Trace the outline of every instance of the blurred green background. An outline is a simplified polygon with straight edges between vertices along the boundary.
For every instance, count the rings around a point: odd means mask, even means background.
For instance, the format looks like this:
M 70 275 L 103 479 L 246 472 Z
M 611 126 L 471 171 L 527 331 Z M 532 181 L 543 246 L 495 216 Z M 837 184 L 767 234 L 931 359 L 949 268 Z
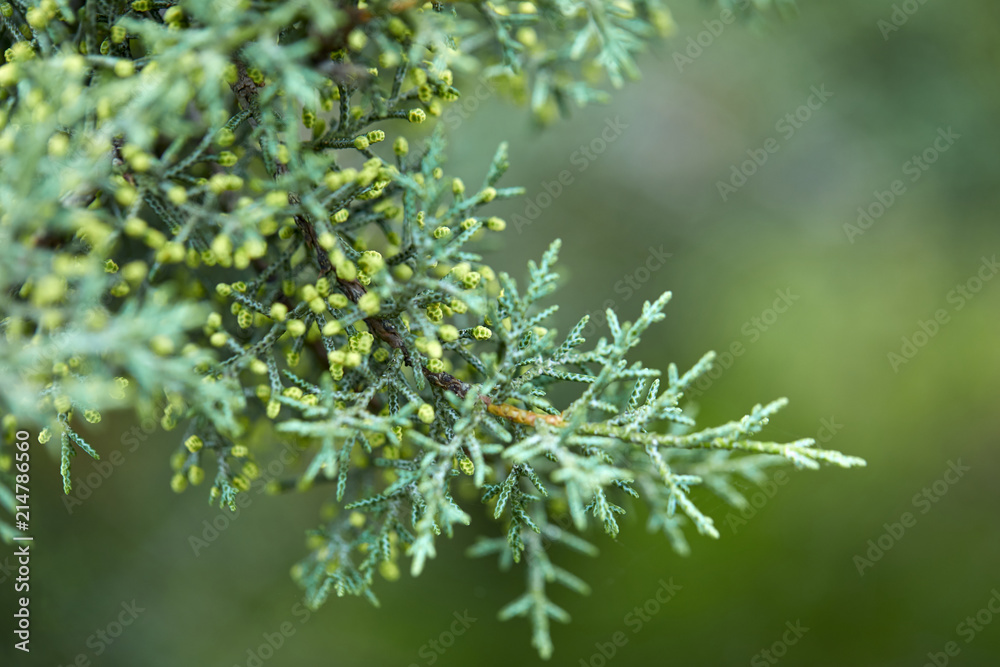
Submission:
M 625 524 L 618 543 L 595 534 L 601 553 L 596 560 L 560 552 L 556 558 L 593 585 L 592 595 L 555 594 L 574 621 L 554 627 L 554 665 L 655 664 L 698 665 L 924 665 L 988 665 L 1000 657 L 1000 617 L 986 607 L 1000 608 L 998 401 L 1000 382 L 1000 280 L 974 280 L 1000 250 L 999 7 L 993 0 L 896 4 L 919 9 L 885 39 L 877 23 L 892 16 L 891 1 L 799 2 L 799 17 L 756 30 L 728 24 L 689 62 L 674 61 L 719 13 L 709 5 L 680 0 L 671 4 L 680 32 L 642 63 L 645 79 L 618 92 L 610 106 L 589 108 L 539 134 L 521 111 L 499 101 L 475 112 L 452 133 L 453 170 L 477 182 L 499 139 L 510 139 L 511 171 L 503 184 L 525 184 L 532 202 L 566 169 L 573 179 L 530 226 L 509 223 L 505 243 L 488 249 L 493 266 L 519 276 L 552 238 L 563 238 L 560 330 L 610 302 L 627 319 L 667 288 L 675 292 L 667 316 L 634 354 L 651 366 L 690 366 L 709 348 L 722 352 L 738 341 L 745 350 L 704 392 L 699 419 L 707 426 L 740 416 L 756 403 L 787 395 L 792 401 L 765 433 L 776 440 L 833 435 L 825 445 L 869 460 L 865 470 L 796 472 L 743 524 L 727 519 L 728 509 L 711 496 L 698 497 L 721 529 L 718 542 L 691 534 L 692 556 L 677 557 L 662 536 L 646 534 L 642 516 Z M 188 538 L 222 515 L 205 504 L 205 490 L 171 493 L 167 457 L 175 441 L 156 430 L 133 451 L 120 438 L 139 422 L 122 418 L 89 437 L 104 452 L 122 450 L 124 462 L 71 515 L 63 505 L 57 461 L 37 456 L 33 470 L 33 664 L 69 665 L 81 655 L 99 665 L 257 665 L 250 655 L 287 621 L 284 645 L 262 665 L 498 665 L 539 663 L 525 621 L 497 622 L 496 610 L 523 590 L 523 571 L 498 574 L 495 562 L 465 559 L 470 533 L 439 542 L 439 554 L 420 578 L 379 585 L 382 607 L 335 597 L 306 620 L 288 570 L 304 553 L 304 531 L 315 525 L 321 496 L 258 497 L 195 557 Z M 888 358 L 942 308 L 949 319 L 904 363 L 893 368 Z M 844 232 L 898 178 L 906 190 L 859 236 Z M 723 201 L 718 187 L 771 137 L 767 160 Z M 579 155 L 616 117 L 624 128 L 582 172 Z M 915 181 L 911 165 L 947 129 L 959 135 Z M 114 623 L 132 600 L 141 612 L 110 646 L 94 634 Z M 858 562 L 880 538 L 885 553 L 860 575 Z M 681 587 L 667 604 L 650 604 L 663 580 Z M 768 313 L 780 289 L 797 297 L 784 314 Z M 654 271 L 639 270 L 660 246 L 670 256 Z M 813 87 L 825 87 L 830 99 L 803 112 Z M 525 199 L 496 210 L 510 221 L 525 213 Z M 885 533 L 907 511 L 914 517 L 898 538 Z M 956 286 L 982 288 L 957 308 Z M 803 120 L 790 135 L 781 119 L 798 112 Z M 73 470 L 81 477 L 97 469 L 78 457 Z M 634 608 L 657 609 L 639 623 Z M 0 571 L 6 598 L 10 571 Z M 453 645 L 438 653 L 429 641 Z M 933 504 L 917 495 L 930 488 Z M 956 478 L 950 464 L 968 468 Z

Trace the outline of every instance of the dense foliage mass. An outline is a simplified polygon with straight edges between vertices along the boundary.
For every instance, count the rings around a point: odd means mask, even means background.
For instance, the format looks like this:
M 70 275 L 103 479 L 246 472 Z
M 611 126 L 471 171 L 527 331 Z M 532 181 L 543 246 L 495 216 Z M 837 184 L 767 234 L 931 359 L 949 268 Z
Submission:
M 4 63 L 0 68 L 0 299 L 4 343 L 0 350 L 0 391 L 5 439 L 28 427 L 61 458 L 65 491 L 72 492 L 71 460 L 80 450 L 97 459 L 102 446 L 86 441 L 87 427 L 112 410 L 132 409 L 176 433 L 172 485 L 177 492 L 208 479 L 210 501 L 230 506 L 256 483 L 276 492 L 316 490 L 330 495 L 328 509 L 307 540 L 310 552 L 293 571 L 313 606 L 333 592 L 374 598 L 375 574 L 394 579 L 404 558 L 415 576 L 446 535 L 471 524 L 482 539 L 472 552 L 525 568 L 528 591 L 501 611 L 501 617 L 529 616 L 538 652 L 550 656 L 549 618 L 568 618 L 545 594 L 551 582 L 586 592 L 586 584 L 551 561 L 549 545 L 596 551 L 581 535 L 592 523 L 614 537 L 626 508 L 646 504 L 650 529 L 664 532 L 677 551 L 687 552 L 684 526 L 717 538 L 714 522 L 693 503 L 690 489 L 702 486 L 738 507 L 747 503 L 731 482 L 738 475 L 757 482 L 773 464 L 862 466 L 862 460 L 814 448 L 811 438 L 783 444 L 755 439 L 783 399 L 720 426 L 699 429 L 680 403 L 687 387 L 711 367 L 711 353 L 684 374 L 672 365 L 663 373 L 628 358 L 641 335 L 661 318 L 669 292 L 624 323 L 608 311 L 608 337 L 584 341 L 585 318 L 563 335 L 549 326 L 558 242 L 551 245 L 521 284 L 481 262 L 475 241 L 506 228 L 489 205 L 522 192 L 500 184 L 509 160 L 501 143 L 481 182 L 468 184 L 445 173 L 443 131 L 422 132 L 460 101 L 462 81 L 528 102 L 540 121 L 602 97 L 601 79 L 617 85 L 636 75 L 635 54 L 650 39 L 672 32 L 671 15 L 655 0 L 418 3 L 412 0 L 358 3 L 323 0 L 86 1 L 0 2 Z M 0 500 L 12 507 L 10 450 L 1 457 Z M 577 386 L 576 398 L 558 407 L 547 399 L 554 386 Z M 722 2 L 745 15 L 765 3 Z

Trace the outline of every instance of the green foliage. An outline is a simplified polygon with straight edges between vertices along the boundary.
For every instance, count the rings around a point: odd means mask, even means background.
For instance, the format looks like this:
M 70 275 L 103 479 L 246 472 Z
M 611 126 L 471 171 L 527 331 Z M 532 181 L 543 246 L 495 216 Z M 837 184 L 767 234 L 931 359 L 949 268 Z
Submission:
M 569 618 L 545 593 L 550 582 L 585 593 L 588 585 L 553 563 L 547 549 L 555 542 L 590 555 L 597 549 L 581 536 L 594 525 L 615 538 L 625 512 L 642 502 L 678 552 L 687 553 L 684 526 L 718 538 L 713 521 L 696 507 L 691 490 L 703 485 L 732 504 L 746 503 L 731 482 L 786 460 L 799 467 L 864 465 L 862 460 L 814 448 L 810 438 L 782 445 L 756 438 L 783 400 L 755 407 L 742 419 L 700 431 L 682 402 L 685 389 L 711 367 L 711 353 L 682 375 L 672 364 L 664 374 L 629 359 L 630 351 L 661 315 L 670 293 L 645 306 L 633 323 L 608 313 L 609 337 L 584 345 L 585 318 L 563 336 L 550 327 L 558 241 L 531 265 L 524 285 L 482 263 L 475 241 L 505 228 L 488 205 L 523 192 L 500 184 L 509 162 L 503 143 L 476 187 L 445 175 L 442 123 L 430 135 L 412 127 L 445 114 L 464 78 L 485 77 L 500 92 L 529 101 L 539 120 L 602 97 L 600 72 L 615 86 L 637 75 L 635 56 L 650 38 L 672 31 L 671 15 L 657 2 L 542 0 L 532 3 L 336 3 L 328 1 L 43 2 L 0 4 L 6 64 L 0 66 L 0 287 L 5 343 L 0 350 L 0 396 L 7 442 L 18 427 L 42 427 L 40 441 L 58 445 L 66 493 L 76 450 L 99 457 L 82 433 L 106 411 L 131 408 L 178 432 L 172 486 L 179 493 L 215 466 L 209 500 L 233 507 L 237 494 L 265 481 L 275 493 L 327 485 L 331 501 L 295 574 L 315 607 L 333 591 L 372 600 L 375 573 L 394 579 L 404 556 L 417 576 L 444 536 L 473 523 L 482 538 L 472 555 L 498 555 L 502 567 L 524 563 L 528 591 L 501 611 L 501 617 L 528 616 L 540 655 L 552 654 L 548 620 Z M 296 459 L 273 474 L 274 441 L 289 443 Z M 546 398 L 560 385 L 576 386 L 576 398 L 560 410 Z M 4 472 L 0 498 L 8 506 L 10 475 Z

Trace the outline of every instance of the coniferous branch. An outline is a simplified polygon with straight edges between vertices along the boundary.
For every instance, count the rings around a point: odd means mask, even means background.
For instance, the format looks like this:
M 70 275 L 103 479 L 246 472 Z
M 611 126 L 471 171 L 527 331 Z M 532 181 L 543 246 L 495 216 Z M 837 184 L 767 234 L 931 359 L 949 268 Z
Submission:
M 569 619 L 546 593 L 549 582 L 586 594 L 588 585 L 553 562 L 553 542 L 593 556 L 597 548 L 579 536 L 596 526 L 614 538 L 629 529 L 623 520 L 639 502 L 649 506 L 648 528 L 664 532 L 678 553 L 689 551 L 684 529 L 719 537 L 693 492 L 701 486 L 736 507 L 746 502 L 733 480 L 759 481 L 770 466 L 864 465 L 861 459 L 815 448 L 811 439 L 773 444 L 758 435 L 784 400 L 756 406 L 742 419 L 699 430 L 683 395 L 712 365 L 711 353 L 682 375 L 672 364 L 662 373 L 629 358 L 644 332 L 661 319 L 670 294 L 644 306 L 633 323 L 608 312 L 608 336 L 587 344 L 584 317 L 563 337 L 551 326 L 559 244 L 553 243 L 521 283 L 483 263 L 474 244 L 506 226 L 488 207 L 524 190 L 500 185 L 509 163 L 502 142 L 476 188 L 446 174 L 442 122 L 423 140 L 409 128 L 441 117 L 477 75 L 500 92 L 529 102 L 539 120 L 607 96 L 596 82 L 601 71 L 614 87 L 637 75 L 636 58 L 652 39 L 672 31 L 671 15 L 656 1 L 548 0 L 521 3 L 309 2 L 84 2 L 75 14 L 63 2 L 0 2 L 5 64 L 0 67 L 0 303 L 0 401 L 6 442 L 24 425 L 36 425 L 60 462 L 67 494 L 77 450 L 99 458 L 102 447 L 85 433 L 106 411 L 130 408 L 177 432 L 173 489 L 202 483 L 214 465 L 209 501 L 231 506 L 260 479 L 275 440 L 288 444 L 296 459 L 267 485 L 274 492 L 317 490 L 331 497 L 321 524 L 307 536 L 308 555 L 293 572 L 314 607 L 333 593 L 376 600 L 375 574 L 393 580 L 407 557 L 414 576 L 456 530 L 472 525 L 484 537 L 469 553 L 498 556 L 501 567 L 523 566 L 528 590 L 501 611 L 501 617 L 526 616 L 539 654 L 551 656 L 550 619 Z M 10 510 L 10 456 L 0 451 L 0 504 Z M 556 407 L 548 397 L 565 385 L 576 385 L 575 399 Z M 746 15 L 767 3 L 726 3 Z

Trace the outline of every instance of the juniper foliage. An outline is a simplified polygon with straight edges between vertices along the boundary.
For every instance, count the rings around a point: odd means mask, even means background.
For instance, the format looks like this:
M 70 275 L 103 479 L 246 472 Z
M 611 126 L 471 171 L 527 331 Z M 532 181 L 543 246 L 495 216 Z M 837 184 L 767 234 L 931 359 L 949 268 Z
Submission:
M 314 607 L 332 592 L 376 600 L 375 574 L 394 579 L 404 558 L 416 576 L 446 536 L 474 523 L 481 540 L 470 552 L 523 568 L 528 590 L 500 611 L 500 617 L 527 616 L 539 654 L 552 655 L 549 622 L 570 617 L 547 596 L 552 583 L 587 593 L 587 584 L 552 561 L 551 543 L 594 554 L 590 526 L 617 537 L 625 509 L 646 504 L 650 530 L 663 531 L 677 552 L 688 553 L 685 528 L 718 538 L 713 520 L 696 507 L 691 490 L 703 486 L 737 507 L 747 504 L 734 480 L 758 481 L 768 466 L 864 465 L 861 459 L 815 448 L 810 438 L 782 444 L 757 438 L 784 400 L 756 406 L 739 420 L 700 430 L 682 404 L 685 389 L 711 367 L 712 353 L 685 372 L 647 368 L 628 356 L 646 330 L 662 318 L 669 292 L 625 323 L 608 311 L 609 336 L 585 342 L 586 317 L 563 336 L 550 326 L 559 242 L 551 244 L 521 283 L 483 264 L 475 242 L 506 225 L 489 211 L 491 202 L 518 196 L 523 189 L 500 185 L 509 160 L 502 143 L 476 186 L 445 175 L 445 133 L 421 131 L 450 110 L 463 81 L 487 80 L 498 93 L 527 102 L 541 121 L 604 97 L 602 78 L 617 86 L 637 75 L 635 56 L 650 41 L 674 30 L 670 13 L 655 0 L 539 0 L 520 2 L 266 0 L 10 0 L 0 6 L 0 285 L 4 343 L 0 350 L 0 401 L 6 442 L 21 428 L 35 428 L 61 460 L 65 492 L 71 492 L 71 462 L 79 452 L 98 459 L 101 446 L 86 440 L 87 426 L 109 411 L 129 408 L 177 433 L 171 485 L 178 493 L 212 475 L 209 501 L 226 506 L 257 483 L 277 492 L 320 489 L 331 497 L 321 523 L 308 537 L 309 553 L 293 572 Z M 16 469 L 8 449 L 0 456 L 0 502 L 12 512 Z M 577 387 L 576 399 L 559 408 L 546 398 L 560 384 Z M 721 2 L 747 15 L 770 3 Z

